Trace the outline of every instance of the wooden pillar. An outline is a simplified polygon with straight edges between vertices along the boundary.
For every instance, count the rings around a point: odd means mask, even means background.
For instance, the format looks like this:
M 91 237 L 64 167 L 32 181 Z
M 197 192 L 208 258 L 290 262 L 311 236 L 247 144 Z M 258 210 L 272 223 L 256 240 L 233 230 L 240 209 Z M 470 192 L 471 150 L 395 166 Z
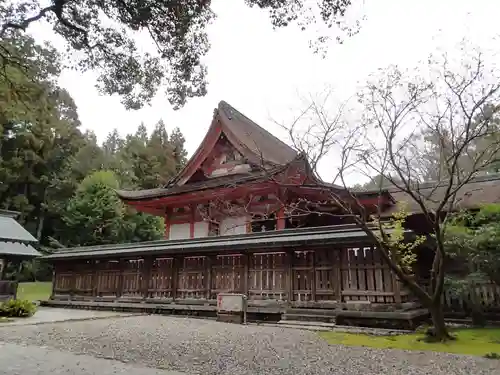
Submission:
M 333 261 L 332 268 L 332 284 L 334 291 L 335 300 L 338 302 L 342 302 L 342 288 L 341 265 L 341 249 L 333 249 L 333 253 L 332 260 Z
M 55 295 L 56 279 L 56 265 L 54 262 L 53 266 L 52 277 L 52 282 L 51 291 L 50 300 L 53 300 Z M 1 277 L 0 279 L 1 281 Z
M 190 228 L 190 238 L 194 238 L 195 232 L 195 222 L 196 210 L 196 206 L 194 205 L 189 207 L 191 208 L 191 209 Z
M 294 251 L 290 250 L 286 252 L 286 263 L 287 269 L 286 276 L 287 278 L 286 283 L 288 298 L 290 304 L 293 300 L 294 295 L 293 292 L 294 292 L 293 285 L 293 267 Z
M 149 298 L 149 287 L 151 276 L 152 269 L 153 265 L 153 261 L 154 261 L 152 256 L 149 256 L 144 258 L 144 263 L 142 271 L 142 284 L 141 286 L 143 298 L 145 299 Z
M 170 235 L 170 220 L 171 210 L 167 208 L 165 211 L 164 219 L 165 229 L 164 237 L 165 239 L 169 239 Z
M 7 266 L 7 258 L 0 258 L 0 280 L 4 280 L 5 270 Z
M 178 256 L 174 256 L 172 262 L 172 297 L 173 301 L 175 301 L 177 297 L 177 293 L 179 281 L 178 279 L 179 277 L 179 272 L 180 262 L 183 260 Z
M 249 297 L 249 270 L 250 256 L 252 256 L 248 253 L 245 253 L 242 255 L 243 259 L 244 266 L 243 279 L 244 277 L 243 284 L 243 294 L 247 296 L 248 299 Z
M 278 212 L 277 215 L 276 231 L 277 230 L 281 230 L 285 229 L 285 216 L 284 207 L 281 207 Z
M 312 270 L 311 289 L 311 299 L 314 303 L 316 300 L 316 259 L 315 261 L 316 250 L 312 251 L 312 257 L 311 262 L 312 260 Z
M 401 304 L 402 300 L 401 299 L 400 286 L 400 282 L 395 274 L 391 271 L 392 276 L 393 286 L 394 300 L 396 304 Z
M 115 293 L 116 297 L 119 298 L 123 295 L 124 283 L 124 274 L 126 265 L 125 260 L 126 259 L 119 259 L 118 268 L 119 269 L 118 280 Z
M 98 295 L 98 276 L 97 272 L 98 264 L 96 261 L 92 260 L 91 259 L 90 263 L 92 271 L 92 283 L 91 281 L 92 289 L 92 296 L 95 297 Z
M 77 277 L 76 273 L 76 269 L 78 266 L 79 265 L 75 264 L 77 261 L 74 263 L 73 263 L 71 268 L 70 269 L 72 270 L 71 275 L 70 294 L 70 299 L 73 299 L 74 294 L 75 296 L 76 288 L 76 281 Z M 92 269 L 94 270 L 94 266 Z
M 206 261 L 205 278 L 206 282 L 205 283 L 205 290 L 206 288 L 205 295 L 207 300 L 211 300 L 212 279 L 212 269 L 213 263 L 214 265 L 216 261 L 216 257 L 215 255 L 211 255 L 206 257 Z

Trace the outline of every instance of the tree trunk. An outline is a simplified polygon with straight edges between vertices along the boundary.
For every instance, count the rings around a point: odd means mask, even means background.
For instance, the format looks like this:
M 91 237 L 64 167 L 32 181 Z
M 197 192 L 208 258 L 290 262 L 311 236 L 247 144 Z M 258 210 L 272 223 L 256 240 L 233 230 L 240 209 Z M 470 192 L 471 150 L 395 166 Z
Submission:
M 429 308 L 429 312 L 430 312 L 433 325 L 433 329 L 432 333 L 429 333 L 427 338 L 430 341 L 446 341 L 454 339 L 449 333 L 445 323 L 444 315 L 442 305 L 440 301 L 433 303 Z
M 45 219 L 45 212 L 44 212 L 41 210 L 39 214 L 38 221 L 36 237 L 38 241 L 41 241 L 43 230 L 44 223 Z

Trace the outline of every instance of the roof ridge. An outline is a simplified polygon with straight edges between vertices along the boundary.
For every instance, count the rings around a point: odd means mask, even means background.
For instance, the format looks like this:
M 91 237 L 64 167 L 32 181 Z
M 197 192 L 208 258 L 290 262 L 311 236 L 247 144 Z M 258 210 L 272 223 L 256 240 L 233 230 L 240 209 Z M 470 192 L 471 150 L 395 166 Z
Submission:
M 227 113 L 226 109 L 232 110 L 233 111 L 238 115 L 242 117 L 246 122 L 256 127 L 257 127 L 264 132 L 268 136 L 279 142 L 279 143 L 296 152 L 296 150 L 292 147 L 274 135 L 266 129 L 260 125 L 258 124 L 247 116 L 225 101 L 222 99 L 219 103 L 218 108 L 219 110 L 223 110 L 226 114 L 229 119 L 231 120 L 230 113 Z

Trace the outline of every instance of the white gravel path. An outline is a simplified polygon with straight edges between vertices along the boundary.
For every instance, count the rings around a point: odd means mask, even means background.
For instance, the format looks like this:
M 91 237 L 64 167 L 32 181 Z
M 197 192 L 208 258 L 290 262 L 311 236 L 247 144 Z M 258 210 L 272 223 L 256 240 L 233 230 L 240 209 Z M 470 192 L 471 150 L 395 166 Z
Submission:
M 133 374 L 148 375 L 188 375 L 188 374 L 177 372 L 173 372 L 121 363 L 121 362 L 62 352 L 54 349 L 4 343 L 0 343 L 0 375 L 129 375 Z
M 0 341 L 50 347 L 69 352 L 116 360 L 137 365 L 180 371 L 193 375 L 252 375 L 305 374 L 374 375 L 404 374 L 415 375 L 445 375 L 460 374 L 467 375 L 500 374 L 500 361 L 473 357 L 427 352 L 409 352 L 393 350 L 379 350 L 329 345 L 312 332 L 282 328 L 234 325 L 205 320 L 157 316 L 136 316 L 132 317 L 13 327 L 0 326 Z

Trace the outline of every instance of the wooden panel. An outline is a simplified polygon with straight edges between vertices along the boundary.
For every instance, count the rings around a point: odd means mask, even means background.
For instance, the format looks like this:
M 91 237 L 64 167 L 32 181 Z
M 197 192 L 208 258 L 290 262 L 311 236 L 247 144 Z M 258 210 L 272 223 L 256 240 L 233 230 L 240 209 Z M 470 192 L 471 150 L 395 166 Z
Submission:
M 179 282 L 177 294 L 179 299 L 202 299 L 206 298 L 205 294 L 206 290 L 206 275 L 205 270 L 207 259 L 205 256 L 195 256 L 193 257 L 185 257 L 182 262 L 182 265 L 179 270 L 178 282 Z
M 173 286 L 173 258 L 157 258 L 153 260 L 151 271 L 151 274 L 148 287 L 147 297 L 152 298 L 160 299 L 167 298 L 173 298 L 172 292 Z
M 376 290 L 376 284 L 375 273 L 374 271 L 370 272 L 367 267 L 367 274 L 366 277 L 367 282 L 366 287 L 367 291 L 371 292 Z M 369 267 L 370 266 L 374 267 L 374 252 L 372 251 L 367 251 L 365 254 L 365 258 L 366 266 Z M 371 302 L 376 302 L 376 297 L 372 296 L 369 296 L 368 299 Z
M 125 297 L 143 298 L 142 281 L 142 274 L 144 266 L 144 259 L 132 259 L 130 260 L 126 260 L 123 262 L 122 277 L 122 283 L 121 281 L 122 288 L 121 295 Z
M 216 298 L 217 294 L 222 292 L 237 293 L 245 293 L 244 277 L 245 271 L 244 256 L 240 254 L 234 255 L 220 255 L 215 258 L 215 262 L 212 266 L 212 272 L 211 285 L 210 298 Z
M 92 296 L 93 293 L 94 283 L 93 275 L 95 271 L 95 263 L 92 261 L 83 261 L 82 263 L 78 263 L 71 266 L 74 270 L 74 277 L 72 289 L 71 294 L 78 296 Z M 58 291 L 53 291 L 56 293 Z
M 293 255 L 293 266 L 292 270 L 293 274 L 293 294 L 294 292 L 293 300 L 301 302 L 312 300 L 312 280 L 314 276 L 313 273 L 313 260 L 314 253 L 310 251 L 295 251 Z
M 297 302 L 332 301 L 367 301 L 375 303 L 392 303 L 396 301 L 394 290 L 394 279 L 388 267 L 383 263 L 378 250 L 367 248 L 351 248 L 347 249 L 323 248 L 321 249 L 295 250 L 249 254 L 225 254 L 205 256 L 178 257 L 174 263 L 174 257 L 149 258 L 147 267 L 144 259 L 134 259 L 103 261 L 90 261 L 78 263 L 56 264 L 55 268 L 54 289 L 55 294 L 71 294 L 77 296 L 98 296 L 114 298 L 121 296 L 141 299 L 146 298 L 170 300 L 196 299 L 200 300 L 215 299 L 218 292 L 246 293 L 250 300 L 293 301 Z M 481 292 L 485 300 L 493 300 L 488 290 Z M 408 292 L 401 290 L 401 300 L 409 300 Z
M 54 266 L 54 282 L 53 289 L 55 294 L 69 294 L 73 291 L 75 286 L 74 283 L 76 275 L 74 267 L 71 266 L 71 264 L 64 262 L 66 263 L 56 263 Z
M 336 251 L 333 249 L 319 249 L 314 252 L 315 259 L 314 268 L 315 276 L 316 296 L 315 301 L 332 301 L 336 299 L 334 289 L 333 259 Z
M 286 300 L 286 296 L 287 292 L 286 287 L 286 253 L 281 252 L 279 253 L 260 253 L 250 255 L 249 276 L 249 298 L 256 300 Z
M 490 283 L 480 283 L 474 287 L 477 300 L 481 305 L 481 308 L 484 313 L 493 314 L 500 314 L 500 286 Z M 451 290 L 445 290 L 443 297 L 443 303 L 446 311 L 457 313 L 461 315 L 468 315 L 472 312 L 471 301 L 472 297 L 469 290 L 463 294 L 454 292 Z
M 97 281 L 97 295 L 100 297 L 116 297 L 118 292 L 120 274 L 119 261 L 115 260 L 111 260 L 109 261 L 99 261 L 96 263 Z
M 341 293 L 342 289 L 342 285 L 341 264 L 341 249 L 335 249 L 333 254 L 332 261 L 332 277 L 333 281 L 332 282 L 334 290 L 334 300 L 340 302 L 342 301 L 342 297 Z
M 342 295 L 345 300 L 358 301 L 367 301 L 375 303 L 395 303 L 394 283 L 394 279 L 390 270 L 383 260 L 378 249 L 362 247 L 345 249 L 342 254 L 342 265 L 341 269 L 343 286 Z

